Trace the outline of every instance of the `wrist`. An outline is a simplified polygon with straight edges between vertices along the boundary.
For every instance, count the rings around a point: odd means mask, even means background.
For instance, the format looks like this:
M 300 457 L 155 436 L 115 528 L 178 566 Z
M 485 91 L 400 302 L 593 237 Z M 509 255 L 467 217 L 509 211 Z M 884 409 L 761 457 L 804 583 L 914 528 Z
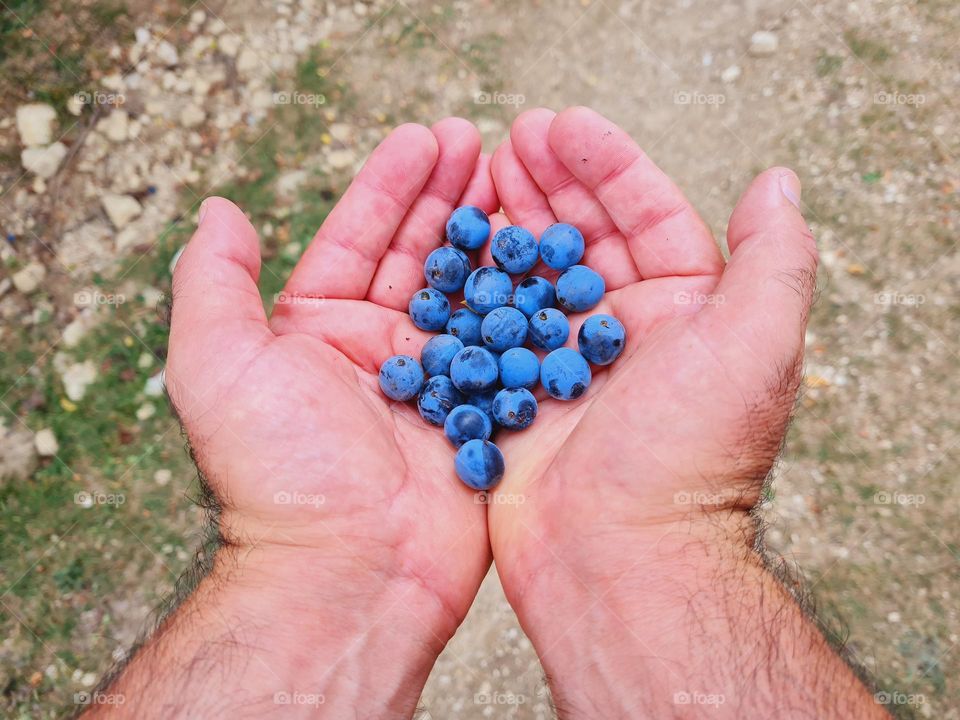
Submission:
M 434 661 L 457 627 L 441 600 L 416 579 L 370 567 L 352 557 L 315 556 L 302 548 L 273 545 L 253 548 L 226 548 L 219 553 L 209 579 L 221 615 L 238 634 L 248 636 L 251 652 L 256 652 L 272 672 L 259 672 L 263 686 L 258 694 L 279 711 L 294 712 L 300 704 L 305 715 L 319 706 L 333 717 L 361 711 L 368 717 L 411 717 Z

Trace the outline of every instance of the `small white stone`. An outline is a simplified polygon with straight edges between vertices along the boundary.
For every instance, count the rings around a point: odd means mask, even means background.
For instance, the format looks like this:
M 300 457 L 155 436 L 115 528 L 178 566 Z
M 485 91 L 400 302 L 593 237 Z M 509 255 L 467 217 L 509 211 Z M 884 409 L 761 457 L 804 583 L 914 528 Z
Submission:
M 157 485 L 164 486 L 170 482 L 172 478 L 172 472 L 168 469 L 158 469 L 154 474 L 153 478 Z
M 135 30 L 135 39 L 137 45 L 145 45 L 149 43 L 151 39 L 151 34 L 148 28 L 140 27 Z
M 37 261 L 32 261 L 24 267 L 12 275 L 13 286 L 20 292 L 26 295 L 33 293 L 39 288 L 46 274 L 46 267 Z
M 164 65 L 169 67 L 177 65 L 179 61 L 178 53 L 176 47 L 168 41 L 165 40 L 160 42 L 156 48 L 154 53 L 157 59 Z
M 204 110 L 195 104 L 191 103 L 184 107 L 180 115 L 180 122 L 184 127 L 189 128 L 196 127 L 203 123 L 206 117 Z
M 51 106 L 44 103 L 29 103 L 18 107 L 16 111 L 16 124 L 22 146 L 29 147 L 48 145 L 53 140 L 53 128 L 56 117 L 56 110 Z
M 108 116 L 98 123 L 98 130 L 104 134 L 108 139 L 115 143 L 125 142 L 128 138 L 128 131 L 129 119 L 127 113 L 121 109 L 114 109 Z
M 899 612 L 893 611 L 887 614 L 887 621 L 893 624 L 899 623 L 901 620 L 901 616 Z
M 765 31 L 757 31 L 751 36 L 749 50 L 750 54 L 757 57 L 764 57 L 772 55 L 777 52 L 779 43 L 777 35 L 771 32 Z
M 737 65 L 731 65 L 721 72 L 721 81 L 725 83 L 734 83 L 741 75 L 741 68 Z
M 328 161 L 332 169 L 339 170 L 345 169 L 354 165 L 356 161 L 356 157 L 353 151 L 346 149 L 340 149 L 329 152 Z
M 244 48 L 239 54 L 237 61 L 237 70 L 242 76 L 249 77 L 261 66 L 262 62 L 259 56 L 249 48 Z
M 241 41 L 238 35 L 232 34 L 225 34 L 218 39 L 218 48 L 223 54 L 229 57 L 236 57 L 241 45 Z
M 165 389 L 165 372 L 162 370 L 148 379 L 145 384 L 144 389 L 144 394 L 148 397 L 159 397 L 163 396 Z
M 156 412 L 156 407 L 151 403 L 145 403 L 137 409 L 136 414 L 137 420 L 144 421 L 154 416 Z
M 87 387 L 94 382 L 97 376 L 97 369 L 94 363 L 89 360 L 79 363 L 75 363 L 67 367 L 63 372 L 61 376 L 64 387 L 65 393 L 70 400 L 75 402 L 80 400 L 84 397 Z
M 154 357 L 151 353 L 147 352 L 143 352 L 138 358 L 137 366 L 141 369 L 146 369 L 152 366 L 154 361 Z
M 45 147 L 30 147 L 23 150 L 21 154 L 21 163 L 25 169 L 44 179 L 50 179 L 57 171 L 60 164 L 68 152 L 67 148 L 63 143 L 57 142 Z
M 50 457 L 55 456 L 59 449 L 59 445 L 56 437 L 52 429 L 48 428 L 44 428 L 37 432 L 34 437 L 34 443 L 38 455 L 42 457 Z
M 97 680 L 97 675 L 91 672 L 87 672 L 82 676 L 81 680 L 81 684 L 86 687 L 93 687 Z
M 84 105 L 82 98 L 77 93 L 69 98 L 66 105 L 68 112 L 75 116 L 79 116 L 82 112 Z
M 133 197 L 129 195 L 119 195 L 111 193 L 107 193 L 101 199 L 101 203 L 107 215 L 114 227 L 119 230 L 126 226 L 129 222 L 141 214 L 142 208 L 138 201 Z

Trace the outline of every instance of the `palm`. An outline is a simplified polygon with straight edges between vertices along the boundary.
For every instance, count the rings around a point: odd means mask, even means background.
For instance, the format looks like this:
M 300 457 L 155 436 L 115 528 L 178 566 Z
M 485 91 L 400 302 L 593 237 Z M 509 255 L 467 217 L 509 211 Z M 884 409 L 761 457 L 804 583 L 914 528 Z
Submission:
M 621 528 L 668 521 L 690 511 L 681 501 L 753 504 L 763 475 L 772 461 L 792 397 L 789 387 L 784 402 L 768 396 L 767 387 L 790 361 L 771 354 L 762 339 L 777 337 L 776 314 L 742 310 L 750 295 L 759 296 L 758 285 L 744 284 L 745 270 L 732 264 L 721 280 L 723 262 L 713 238 L 677 190 L 622 131 L 590 110 L 572 109 L 558 117 L 546 110 L 528 112 L 515 121 L 510 140 L 494 157 L 494 180 L 509 221 L 531 227 L 537 234 L 557 219 L 578 225 L 587 237 L 586 263 L 604 274 L 609 292 L 596 310 L 571 318 L 571 347 L 581 322 L 595 311 L 618 316 L 628 331 L 624 355 L 610 367 L 595 368 L 593 383 L 583 399 L 575 403 L 543 402 L 536 422 L 526 431 L 499 439 L 509 467 L 501 490 L 504 500 L 491 507 L 490 530 L 494 554 L 508 595 L 555 557 L 592 551 L 592 536 L 607 536 Z M 758 439 L 775 438 L 771 447 L 746 447 L 744 433 L 757 410 L 765 426 Z M 636 556 L 635 549 L 613 547 L 601 541 L 607 552 L 622 553 L 625 564 Z M 754 221 L 748 206 L 741 214 L 741 224 Z
M 205 221 L 178 265 L 167 383 L 203 469 L 223 506 L 222 530 L 234 542 L 283 544 L 315 548 L 377 574 L 385 570 L 405 572 L 437 592 L 450 611 L 463 616 L 490 561 L 484 511 L 451 477 L 452 453 L 441 433 L 424 425 L 413 407 L 387 401 L 377 387 L 377 367 L 395 352 L 417 355 L 427 335 L 415 329 L 404 311 L 407 299 L 422 283 L 422 258 L 414 269 L 412 257 L 439 243 L 444 221 L 467 188 L 465 200 L 488 208 L 495 198 L 485 165 L 476 170 L 480 141 L 470 124 L 452 119 L 429 130 L 409 125 L 399 129 L 377 150 L 298 264 L 268 323 L 257 296 L 258 242 L 253 230 L 234 206 L 214 199 L 206 211 L 217 216 Z

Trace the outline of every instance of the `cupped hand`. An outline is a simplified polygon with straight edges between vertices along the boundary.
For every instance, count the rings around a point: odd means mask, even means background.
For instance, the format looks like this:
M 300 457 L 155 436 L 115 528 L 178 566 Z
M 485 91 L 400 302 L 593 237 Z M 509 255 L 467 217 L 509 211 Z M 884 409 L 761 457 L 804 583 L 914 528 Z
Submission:
M 430 597 L 450 634 L 464 616 L 491 561 L 484 508 L 452 476 L 452 451 L 442 433 L 422 422 L 415 407 L 388 401 L 378 389 L 378 366 L 391 354 L 418 354 L 427 336 L 414 328 L 405 312 L 410 295 L 423 285 L 423 258 L 442 241 L 445 222 L 453 208 L 466 202 L 493 211 L 498 206 L 486 156 L 480 156 L 480 135 L 470 123 L 450 117 L 429 129 L 416 125 L 399 126 L 375 150 L 303 254 L 268 320 L 257 287 L 261 264 L 257 234 L 238 207 L 221 198 L 209 198 L 202 207 L 200 225 L 176 266 L 167 384 L 201 469 L 222 507 L 220 525 L 226 544 L 241 548 L 282 548 L 298 551 L 304 573 L 328 565 L 338 580 L 329 589 L 355 582 L 375 593 L 395 578 Z
M 563 625 L 552 612 L 573 592 L 597 599 L 626 577 L 635 592 L 640 569 L 667 544 L 697 536 L 750 541 L 749 511 L 758 500 L 764 480 L 778 452 L 798 386 L 805 323 L 814 286 L 817 261 L 816 247 L 799 211 L 799 183 L 792 171 L 773 167 L 754 180 L 730 217 L 727 238 L 732 257 L 726 267 L 716 241 L 679 190 L 623 130 L 588 108 L 571 108 L 557 115 L 544 109 L 524 113 L 513 124 L 510 139 L 493 156 L 493 177 L 506 217 L 497 218 L 494 226 L 512 222 L 539 233 L 557 220 L 577 225 L 587 238 L 584 261 L 605 276 L 608 291 L 599 308 L 572 318 L 569 346 L 576 347 L 577 328 L 591 313 L 606 312 L 620 318 L 627 330 L 626 350 L 612 366 L 594 369 L 592 385 L 581 399 L 566 403 L 550 399 L 541 403 L 538 419 L 524 432 L 500 436 L 508 470 L 489 511 L 490 538 L 502 583 L 525 628 L 535 635 L 543 624 Z

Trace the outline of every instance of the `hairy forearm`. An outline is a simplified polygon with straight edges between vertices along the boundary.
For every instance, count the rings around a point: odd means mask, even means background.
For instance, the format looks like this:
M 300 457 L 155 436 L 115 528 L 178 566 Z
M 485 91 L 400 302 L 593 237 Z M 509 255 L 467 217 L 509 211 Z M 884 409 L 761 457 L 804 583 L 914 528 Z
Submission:
M 412 716 L 433 662 L 454 629 L 435 600 L 416 582 L 391 578 L 344 563 L 339 572 L 327 557 L 322 563 L 296 548 L 219 552 L 214 568 L 189 598 L 167 619 L 116 679 L 84 717 L 104 716 L 145 718 L 282 716 L 399 718 Z
M 597 570 L 600 556 L 591 556 L 587 545 L 566 564 L 543 568 L 516 602 L 522 622 L 541 656 L 561 718 L 626 717 L 678 717 L 879 718 L 888 717 L 846 663 L 834 652 L 815 625 L 763 564 L 761 557 L 742 542 L 724 541 L 704 533 L 695 539 L 688 527 L 678 526 L 623 542 L 633 548 L 618 565 Z M 550 604 L 535 601 L 544 589 L 555 598 Z

